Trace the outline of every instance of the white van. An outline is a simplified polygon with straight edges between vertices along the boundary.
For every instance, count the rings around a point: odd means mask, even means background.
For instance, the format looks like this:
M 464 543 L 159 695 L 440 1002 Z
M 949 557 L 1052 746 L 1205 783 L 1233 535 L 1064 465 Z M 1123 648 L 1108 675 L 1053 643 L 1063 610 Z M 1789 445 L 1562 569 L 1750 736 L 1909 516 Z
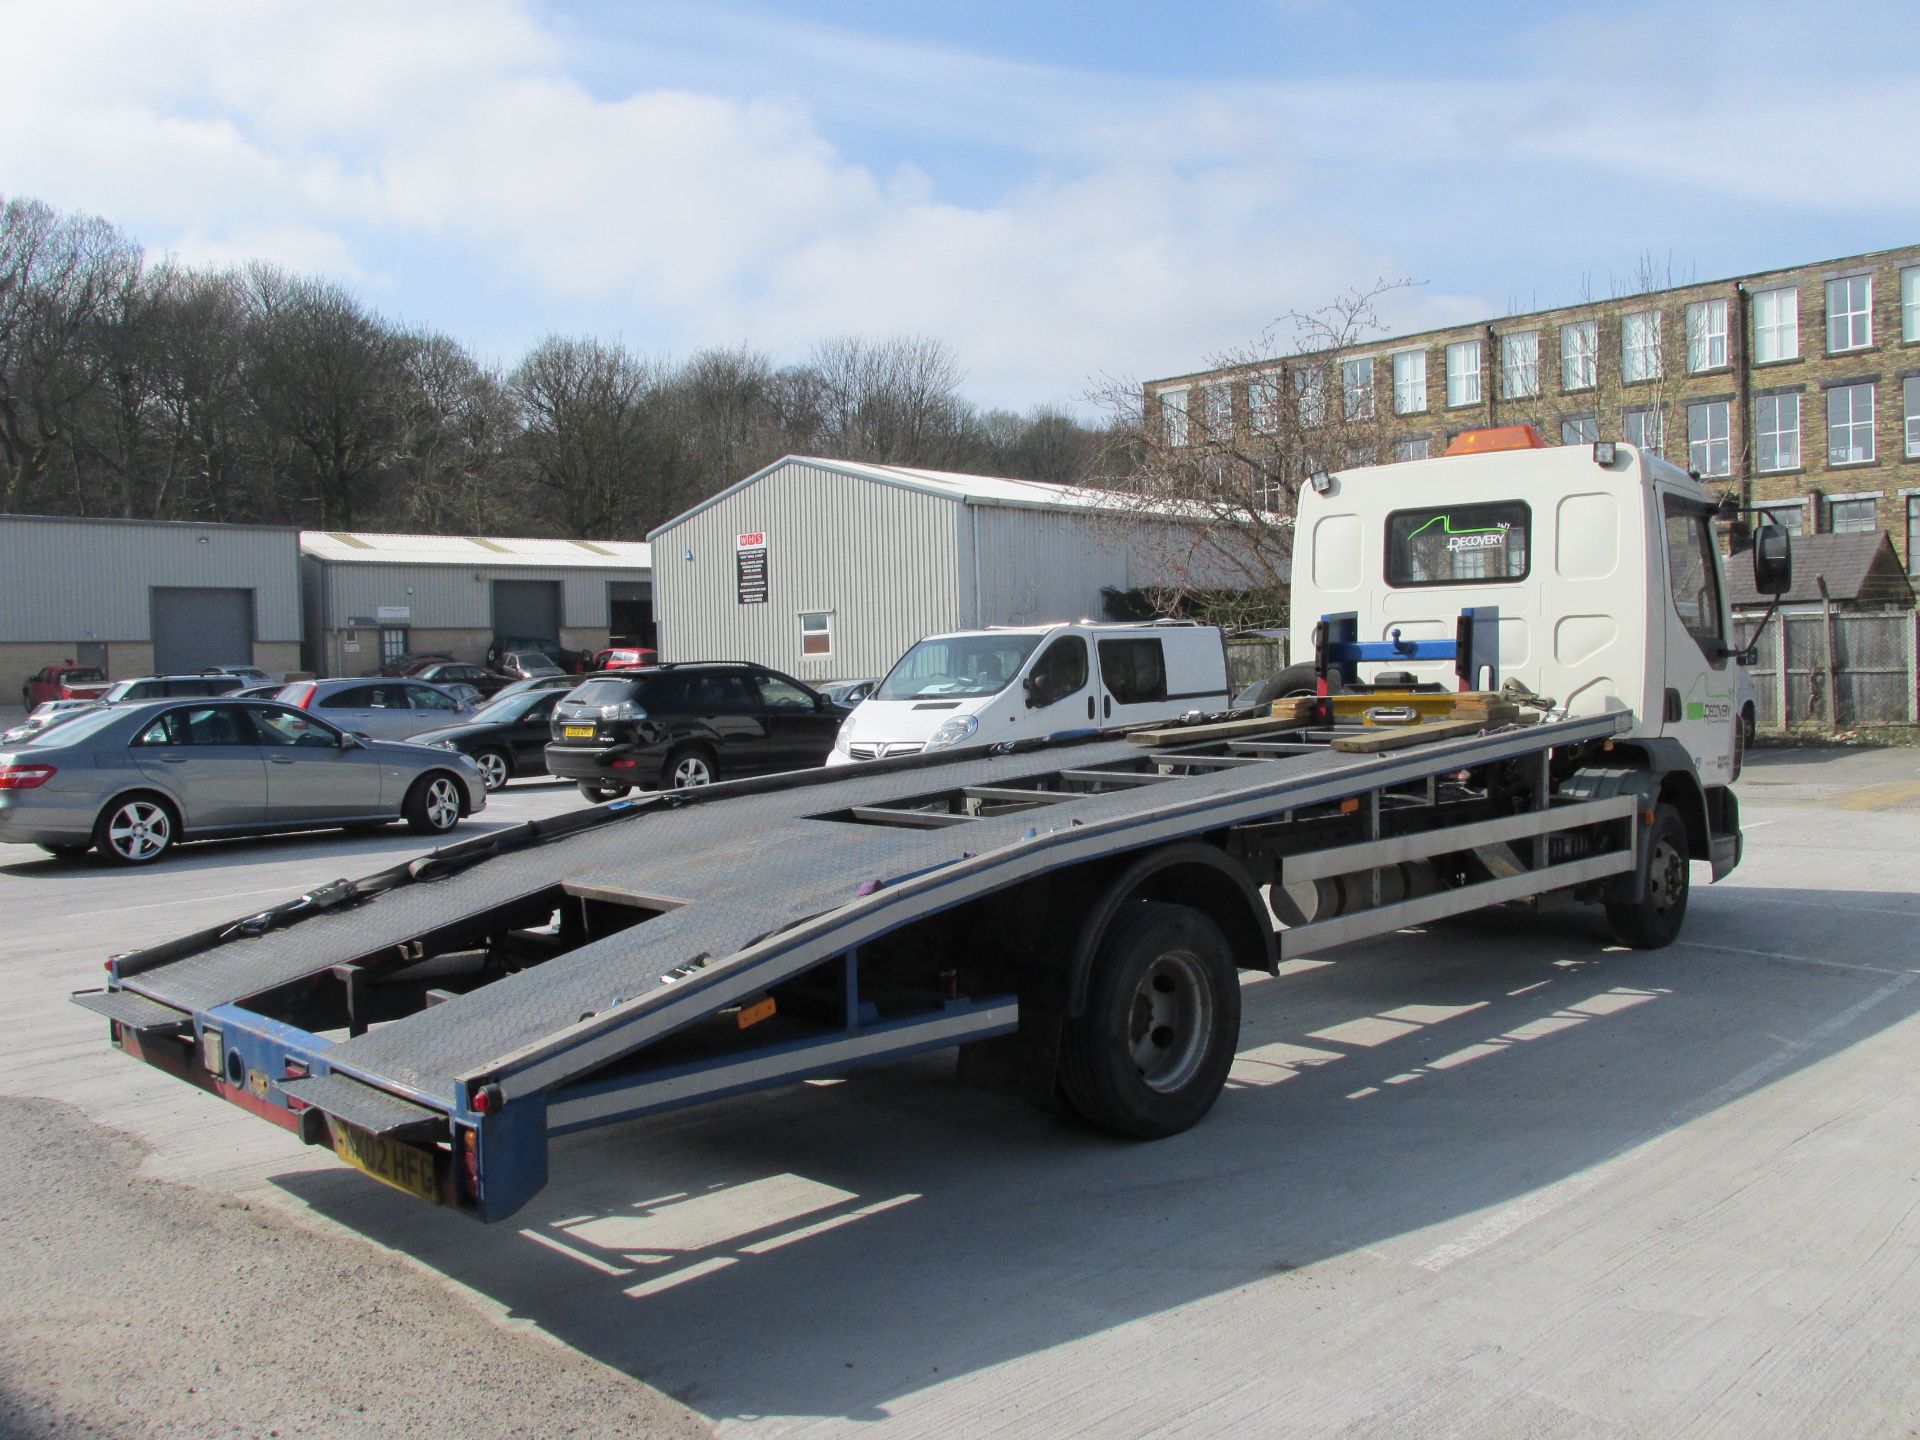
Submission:
M 1098 625 L 1084 622 L 966 631 L 928 637 L 915 644 L 841 726 L 828 766 L 963 745 L 981 745 L 1176 718 L 1191 711 L 1224 711 L 1229 701 L 1224 635 L 1218 628 L 1185 622 Z

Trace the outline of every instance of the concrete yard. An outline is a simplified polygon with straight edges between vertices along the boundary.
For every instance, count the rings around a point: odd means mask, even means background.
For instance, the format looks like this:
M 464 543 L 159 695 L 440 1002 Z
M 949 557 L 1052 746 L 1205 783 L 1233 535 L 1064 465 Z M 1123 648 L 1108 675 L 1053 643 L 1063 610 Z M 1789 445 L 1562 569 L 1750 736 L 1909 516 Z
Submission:
M 1911 1435 L 1920 1409 L 1920 749 L 1763 750 L 1739 785 L 1748 831 L 1746 864 L 1719 887 L 1697 883 L 1683 941 L 1653 954 L 1611 948 L 1598 910 L 1501 911 L 1350 947 L 1246 982 L 1243 1049 L 1229 1093 L 1196 1131 L 1148 1146 L 1111 1140 L 1019 1103 L 956 1088 L 948 1056 L 717 1104 L 556 1142 L 551 1184 L 507 1225 L 489 1229 L 390 1192 L 280 1130 L 121 1056 L 66 992 L 98 984 L 102 957 L 234 917 L 422 848 L 402 831 L 193 845 L 153 870 L 129 873 L 0 845 L 0 1147 L 0 1433 L 35 1435 L 849 1435 L 880 1425 L 899 1435 Z M 493 800 L 483 826 L 574 807 L 571 788 L 522 782 Z

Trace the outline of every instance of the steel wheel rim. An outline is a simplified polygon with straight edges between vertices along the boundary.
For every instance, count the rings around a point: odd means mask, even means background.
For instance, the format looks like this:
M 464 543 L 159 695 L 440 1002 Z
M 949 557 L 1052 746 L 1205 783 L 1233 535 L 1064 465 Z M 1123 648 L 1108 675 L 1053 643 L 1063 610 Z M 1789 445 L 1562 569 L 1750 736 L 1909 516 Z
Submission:
M 426 798 L 426 813 L 433 827 L 440 830 L 450 829 L 457 823 L 460 816 L 460 806 L 459 797 L 452 781 L 441 777 L 430 783 Z
M 139 862 L 153 859 L 165 849 L 171 838 L 171 822 L 163 807 L 148 801 L 135 801 L 119 807 L 108 826 L 109 842 L 116 853 L 127 860 Z
M 1128 1039 L 1133 1065 L 1148 1088 L 1161 1093 L 1176 1092 L 1190 1082 L 1202 1065 L 1214 1025 L 1214 1001 L 1198 957 L 1190 951 L 1168 951 L 1155 959 L 1140 979 L 1130 1005 Z
M 682 759 L 676 767 L 673 776 L 674 788 L 686 788 L 708 785 L 711 781 L 711 772 L 705 760 L 698 756 L 687 756 Z
M 484 752 L 475 760 L 482 776 L 484 786 L 490 792 L 501 788 L 507 783 L 509 776 L 509 767 L 504 757 L 494 752 Z
M 1673 907 L 1681 893 L 1682 879 L 1681 867 L 1687 862 L 1671 841 L 1664 838 L 1656 844 L 1649 868 L 1649 898 L 1656 912 L 1665 913 Z

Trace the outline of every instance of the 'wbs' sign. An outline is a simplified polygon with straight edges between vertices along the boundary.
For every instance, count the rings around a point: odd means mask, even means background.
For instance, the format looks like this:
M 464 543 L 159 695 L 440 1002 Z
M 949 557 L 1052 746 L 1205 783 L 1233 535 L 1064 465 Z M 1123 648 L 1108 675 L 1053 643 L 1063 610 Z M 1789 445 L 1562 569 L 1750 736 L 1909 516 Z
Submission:
M 736 537 L 737 603 L 742 605 L 767 603 L 767 538 L 764 532 L 740 533 Z

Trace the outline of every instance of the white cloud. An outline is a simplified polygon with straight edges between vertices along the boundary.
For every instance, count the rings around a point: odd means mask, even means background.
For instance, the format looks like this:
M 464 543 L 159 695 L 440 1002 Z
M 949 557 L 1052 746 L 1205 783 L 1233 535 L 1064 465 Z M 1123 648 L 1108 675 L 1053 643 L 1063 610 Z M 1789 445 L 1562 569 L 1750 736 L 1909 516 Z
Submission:
M 1684 90 L 1566 60 L 1635 32 L 1549 24 L 1499 76 L 1178 84 L 1043 67 L 697 6 L 654 10 L 607 51 L 508 2 L 220 0 L 160 6 L 141 0 L 0 0 L 11 56 L 0 98 L 0 189 L 102 213 L 197 263 L 260 257 L 357 281 L 395 271 L 394 253 L 429 249 L 556 310 L 605 316 L 595 327 L 648 351 L 744 341 L 792 359 L 831 333 L 924 331 L 956 346 L 983 401 L 1071 401 L 1093 374 L 1180 372 L 1254 339 L 1280 312 L 1443 259 L 1477 267 L 1488 245 L 1565 247 L 1570 273 L 1647 244 L 1650 235 L 1591 235 L 1595 184 L 1627 196 L 1651 182 L 1688 187 L 1702 203 L 1831 204 L 1834 193 L 1886 194 L 1882 160 L 1845 137 L 1920 129 L 1920 101 L 1903 77 L 1869 76 L 1839 100 L 1817 87 L 1757 101 L 1740 72 L 1760 59 L 1762 25 L 1715 33 L 1726 17 L 1666 20 L 1651 32 L 1664 52 L 1727 54 L 1730 73 L 1695 76 Z M 1389 298 L 1389 323 L 1409 329 L 1491 311 L 1457 285 Z M 965 202 L 914 162 L 916 142 L 989 152 Z M 863 163 L 844 136 L 863 129 L 894 136 L 898 155 Z M 474 316 L 414 315 L 453 334 L 474 333 Z M 1758 133 L 1774 136 L 1766 165 L 1753 152 Z

